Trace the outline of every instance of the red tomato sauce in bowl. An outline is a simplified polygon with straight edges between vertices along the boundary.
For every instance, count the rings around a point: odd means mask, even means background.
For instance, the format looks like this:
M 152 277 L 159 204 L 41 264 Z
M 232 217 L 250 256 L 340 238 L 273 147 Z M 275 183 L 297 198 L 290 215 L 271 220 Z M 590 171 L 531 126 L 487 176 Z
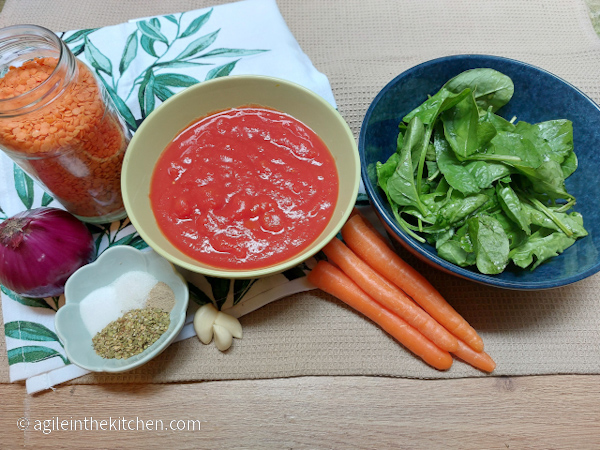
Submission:
M 337 202 L 339 179 L 334 159 L 323 141 L 308 127 L 290 115 L 272 109 L 250 106 L 222 111 L 200 119 L 183 130 L 164 150 L 155 167 L 150 186 L 150 202 L 159 227 L 167 239 L 184 254 L 207 265 L 227 269 L 251 269 L 268 267 L 296 256 L 316 240 L 330 221 Z

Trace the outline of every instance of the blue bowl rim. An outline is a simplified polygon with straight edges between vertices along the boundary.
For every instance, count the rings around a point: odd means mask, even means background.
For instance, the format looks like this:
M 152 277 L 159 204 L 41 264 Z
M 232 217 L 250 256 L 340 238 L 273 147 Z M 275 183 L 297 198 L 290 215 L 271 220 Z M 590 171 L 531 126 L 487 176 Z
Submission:
M 582 280 L 600 271 L 600 261 L 586 270 L 570 277 L 555 281 L 551 280 L 533 281 L 509 281 L 466 269 L 456 265 L 434 254 L 424 251 L 421 245 L 406 235 L 398 225 L 381 206 L 371 200 L 371 205 L 386 224 L 419 258 L 426 261 L 438 269 L 456 276 L 490 286 L 516 290 L 541 290 L 562 287 Z M 528 63 L 514 59 L 499 56 L 482 54 L 461 54 L 441 57 L 423 62 L 408 69 L 396 76 L 383 87 L 372 101 L 363 119 L 361 126 L 358 145 L 361 164 L 361 176 L 365 190 L 370 200 L 374 197 L 375 191 L 368 178 L 364 156 L 364 143 L 367 125 L 374 110 L 380 99 L 395 85 L 397 81 L 425 67 L 435 64 L 462 59 L 484 58 L 493 62 L 506 62 L 538 71 L 558 80 L 575 91 L 588 101 L 600 112 L 600 107 L 586 94 L 570 83 L 549 71 Z

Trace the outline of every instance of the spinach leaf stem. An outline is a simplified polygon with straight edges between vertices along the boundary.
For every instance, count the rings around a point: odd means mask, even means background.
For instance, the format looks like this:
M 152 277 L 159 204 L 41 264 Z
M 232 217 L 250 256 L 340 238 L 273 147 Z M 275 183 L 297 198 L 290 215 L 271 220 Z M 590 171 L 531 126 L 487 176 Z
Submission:
M 569 237 L 572 237 L 573 235 L 572 231 L 568 229 L 560 219 L 553 212 L 537 199 L 531 198 L 528 200 L 539 210 L 545 214 Z

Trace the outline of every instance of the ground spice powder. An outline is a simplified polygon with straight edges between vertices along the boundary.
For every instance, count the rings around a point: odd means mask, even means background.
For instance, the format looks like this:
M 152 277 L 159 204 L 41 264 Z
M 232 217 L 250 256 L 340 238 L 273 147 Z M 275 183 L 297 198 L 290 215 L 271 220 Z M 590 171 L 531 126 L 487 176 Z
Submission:
M 50 104 L 40 109 L 20 116 L 0 118 L 0 146 L 12 153 L 27 172 L 34 176 L 73 214 L 84 217 L 96 217 L 109 215 L 123 209 L 120 185 L 121 168 L 125 150 L 129 141 L 117 114 L 105 103 L 98 83 L 88 67 L 77 59 L 77 76 L 62 95 Z M 50 77 L 58 62 L 56 58 L 46 57 L 29 60 L 18 67 L 11 67 L 0 81 L 0 100 L 14 98 L 18 102 L 18 96 L 30 91 Z
M 173 291 L 166 283 L 162 282 L 158 282 L 150 291 L 146 303 L 146 308 L 158 308 L 164 310 L 162 311 L 170 312 L 173 308 L 175 304 L 175 296 Z

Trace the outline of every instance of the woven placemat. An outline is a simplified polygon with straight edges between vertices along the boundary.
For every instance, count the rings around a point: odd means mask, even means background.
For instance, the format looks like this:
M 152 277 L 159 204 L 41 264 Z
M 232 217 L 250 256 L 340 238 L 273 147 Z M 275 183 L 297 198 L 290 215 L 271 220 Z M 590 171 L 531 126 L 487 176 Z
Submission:
M 402 2 L 350 0 L 343 2 L 281 0 L 277 3 L 289 27 L 315 66 L 329 77 L 339 110 L 357 136 L 366 109 L 379 90 L 397 74 L 423 61 L 450 54 L 477 53 L 511 57 L 542 67 L 569 81 L 598 102 L 600 98 L 600 42 L 591 25 L 584 1 L 546 0 L 509 0 L 480 2 L 464 0 L 426 2 L 407 0 Z M 242 318 L 244 338 L 223 355 L 213 346 L 203 346 L 194 338 L 175 344 L 149 364 L 126 374 L 90 374 L 73 382 L 86 383 L 152 382 L 283 377 L 306 375 L 380 375 L 425 378 L 451 378 L 484 375 L 465 364 L 457 363 L 447 372 L 437 372 L 409 354 L 374 325 L 328 295 L 315 291 L 285 298 Z M 535 292 L 516 292 L 486 287 L 435 271 L 404 255 L 413 262 L 483 336 L 487 350 L 497 362 L 496 376 L 565 373 L 600 373 L 600 274 L 564 288 Z M 190 10 L 228 2 L 196 0 L 127 1 L 7 0 L 0 17 L 0 26 L 21 23 L 36 23 L 56 31 L 116 24 L 132 18 Z M 0 381 L 9 380 L 4 342 L 0 339 Z

